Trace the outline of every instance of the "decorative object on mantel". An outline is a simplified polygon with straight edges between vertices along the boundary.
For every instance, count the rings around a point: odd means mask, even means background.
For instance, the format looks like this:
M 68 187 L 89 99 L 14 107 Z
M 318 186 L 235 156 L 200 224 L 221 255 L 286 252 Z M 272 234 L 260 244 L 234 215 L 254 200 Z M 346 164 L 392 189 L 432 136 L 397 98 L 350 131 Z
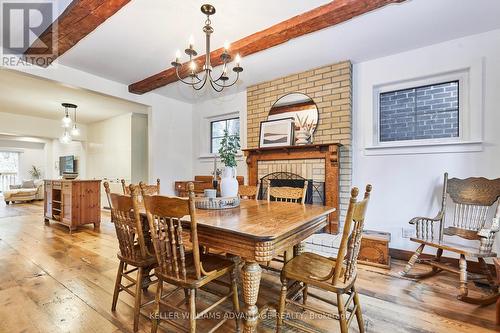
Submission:
M 226 84 L 229 80 L 228 73 L 228 63 L 231 62 L 232 58 L 228 51 L 229 51 L 229 43 L 224 43 L 224 50 L 220 56 L 223 66 L 221 74 L 215 77 L 212 76 L 213 69 L 211 65 L 211 48 L 210 41 L 211 35 L 214 31 L 211 25 L 210 16 L 216 13 L 215 8 L 209 4 L 204 4 L 201 8 L 202 13 L 207 16 L 203 30 L 206 36 L 206 41 L 205 62 L 203 68 L 204 74 L 203 78 L 198 77 L 197 65 L 193 57 L 197 56 L 197 52 L 193 49 L 194 41 L 192 37 L 190 38 L 188 48 L 184 51 L 189 57 L 189 66 L 188 70 L 189 74 L 190 82 L 182 79 L 182 75 L 179 74 L 183 66 L 180 62 L 180 51 L 176 52 L 175 60 L 171 63 L 173 67 L 175 67 L 177 78 L 185 84 L 189 85 L 196 90 L 201 90 L 208 81 L 215 91 L 220 92 L 225 88 L 233 85 L 238 81 L 239 76 L 243 69 L 240 65 L 241 61 L 241 57 L 238 53 L 235 58 L 235 66 L 232 70 L 236 73 L 236 77 L 232 83 Z
M 313 135 L 317 127 L 319 118 L 319 111 L 314 101 L 307 95 L 300 93 L 290 93 L 278 98 L 271 108 L 267 120 L 273 120 L 284 119 L 292 117 L 294 118 L 295 132 L 295 142 L 292 144 L 304 145 L 313 143 Z
M 238 197 L 238 182 L 236 179 L 236 154 L 240 148 L 239 136 L 235 135 L 229 135 L 229 131 L 225 130 L 224 133 L 219 150 L 219 155 L 222 161 L 225 166 L 222 176 L 220 186 L 221 197 Z
M 239 197 L 221 197 L 217 198 L 211 197 L 196 197 L 195 200 L 195 207 L 201 209 L 210 209 L 215 210 L 235 208 L 240 205 L 240 201 Z
M 260 123 L 260 135 L 259 146 L 260 148 L 275 147 L 286 146 L 290 146 L 294 144 L 294 118 L 288 117 L 290 118 L 278 119 L 274 120 L 264 121 Z
M 64 134 L 59 138 L 60 142 L 64 144 L 68 144 L 72 142 L 72 137 L 76 137 L 80 135 L 80 131 L 76 123 L 76 110 L 78 106 L 74 104 L 68 103 L 62 103 L 62 105 L 65 109 L 65 114 L 62 120 L 62 126 L 64 129 Z M 70 113 L 68 109 L 73 109 L 74 119 L 71 119 Z M 73 124 L 71 131 L 68 131 L 72 124 Z

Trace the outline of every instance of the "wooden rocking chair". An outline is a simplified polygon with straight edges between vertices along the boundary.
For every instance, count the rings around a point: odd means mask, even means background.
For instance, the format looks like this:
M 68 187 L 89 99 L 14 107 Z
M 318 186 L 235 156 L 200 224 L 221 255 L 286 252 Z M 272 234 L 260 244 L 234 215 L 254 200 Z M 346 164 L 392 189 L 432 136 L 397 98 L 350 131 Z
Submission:
M 485 178 L 449 179 L 445 172 L 441 209 L 435 218 L 417 217 L 411 219 L 409 223 L 416 226 L 416 236 L 409 239 L 420 244 L 400 275 L 418 279 L 432 276 L 444 270 L 458 274 L 460 278 L 460 292 L 457 299 L 474 304 L 491 304 L 499 297 L 498 286 L 491 273 L 484 259 L 490 257 L 496 257 L 496 253 L 492 252 L 493 243 L 496 233 L 499 229 L 500 208 L 497 202 L 500 195 L 500 178 L 491 180 Z M 469 297 L 467 284 L 468 278 L 466 257 L 477 258 L 483 272 L 487 279 L 491 290 L 491 294 L 483 297 Z M 456 253 L 460 256 L 458 269 L 441 262 L 441 257 L 444 250 Z M 419 260 L 420 255 L 426 245 L 437 249 L 436 258 Z M 409 273 L 416 262 L 432 266 L 432 270 L 424 273 L 414 274 Z M 453 202 L 453 214 L 448 218 L 446 214 L 446 204 L 448 194 Z M 496 202 L 497 204 L 495 216 L 491 223 L 486 223 Z M 453 238 L 458 237 L 469 241 L 464 243 L 477 243 L 464 245 L 453 242 Z M 451 222 L 451 226 L 445 227 L 446 220 Z

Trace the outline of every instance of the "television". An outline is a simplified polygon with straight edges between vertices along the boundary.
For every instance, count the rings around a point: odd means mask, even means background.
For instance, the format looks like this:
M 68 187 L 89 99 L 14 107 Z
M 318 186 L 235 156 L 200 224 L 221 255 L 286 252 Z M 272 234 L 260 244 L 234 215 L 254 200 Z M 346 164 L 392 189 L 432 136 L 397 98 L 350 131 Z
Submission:
M 69 156 L 63 156 L 59 157 L 59 167 L 60 175 L 62 176 L 65 174 L 70 173 L 77 173 L 76 161 L 75 156 L 71 155 Z

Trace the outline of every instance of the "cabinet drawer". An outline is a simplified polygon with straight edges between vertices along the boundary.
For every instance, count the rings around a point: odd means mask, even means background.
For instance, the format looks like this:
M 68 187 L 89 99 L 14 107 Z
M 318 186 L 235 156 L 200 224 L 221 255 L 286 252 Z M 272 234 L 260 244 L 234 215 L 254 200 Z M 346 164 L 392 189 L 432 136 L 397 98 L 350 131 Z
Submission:
M 62 188 L 65 189 L 69 189 L 69 191 L 72 187 L 72 184 L 68 182 L 64 182 L 63 184 L 62 182 Z
M 52 184 L 52 188 L 55 189 L 61 189 L 61 187 L 62 183 L 59 181 L 53 181 Z

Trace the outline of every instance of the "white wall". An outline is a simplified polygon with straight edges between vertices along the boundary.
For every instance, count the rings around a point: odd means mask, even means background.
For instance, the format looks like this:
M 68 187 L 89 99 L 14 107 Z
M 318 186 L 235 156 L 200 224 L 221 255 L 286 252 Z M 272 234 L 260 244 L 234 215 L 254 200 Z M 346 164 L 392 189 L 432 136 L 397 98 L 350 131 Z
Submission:
M 210 175 L 213 171 L 213 158 L 214 154 L 210 154 L 210 122 L 219 119 L 240 116 L 240 141 L 243 148 L 246 146 L 246 119 L 247 99 L 245 91 L 229 95 L 222 95 L 217 98 L 193 104 L 193 175 Z M 238 175 L 244 176 L 247 182 L 247 168 L 245 160 L 243 156 L 238 156 L 237 161 L 238 165 L 237 169 Z M 222 168 L 223 166 L 218 159 L 218 168 Z
M 366 228 L 392 232 L 391 248 L 414 250 L 417 245 L 402 237 L 401 227 L 409 227 L 408 220 L 415 216 L 434 216 L 438 211 L 443 174 L 446 170 L 453 177 L 483 176 L 490 178 L 499 178 L 500 148 L 500 132 L 497 127 L 500 122 L 500 95 L 498 91 L 500 84 L 500 30 L 472 36 L 357 64 L 353 68 L 353 149 L 353 185 L 362 186 L 367 183 L 373 184 L 373 194 L 366 221 Z M 452 63 L 475 63 L 482 58 L 484 62 L 483 93 L 483 138 L 482 151 L 472 152 L 427 153 L 417 154 L 369 156 L 365 149 L 369 128 L 373 124 L 366 122 L 373 110 L 373 85 L 420 77 L 425 73 L 442 70 Z
M 158 95 L 153 95 L 152 104 L 148 125 L 149 131 L 149 142 L 150 170 L 149 174 L 150 182 L 154 182 L 157 178 L 161 178 L 161 192 L 164 194 L 174 194 L 174 182 L 177 180 L 190 180 L 193 176 L 193 163 L 192 158 L 193 144 L 193 137 L 192 122 L 192 105 L 190 104 Z
M 131 154 L 132 158 L 131 165 L 131 182 L 136 183 L 148 179 L 149 164 L 148 155 L 148 119 L 147 115 L 141 114 L 132 114 L 131 125 L 131 136 L 132 140 L 131 145 Z
M 131 176 L 131 162 L 132 158 L 131 145 L 131 122 L 132 114 L 129 113 L 91 124 L 88 125 L 87 156 L 87 177 L 91 179 L 105 179 L 124 179 L 130 182 Z

